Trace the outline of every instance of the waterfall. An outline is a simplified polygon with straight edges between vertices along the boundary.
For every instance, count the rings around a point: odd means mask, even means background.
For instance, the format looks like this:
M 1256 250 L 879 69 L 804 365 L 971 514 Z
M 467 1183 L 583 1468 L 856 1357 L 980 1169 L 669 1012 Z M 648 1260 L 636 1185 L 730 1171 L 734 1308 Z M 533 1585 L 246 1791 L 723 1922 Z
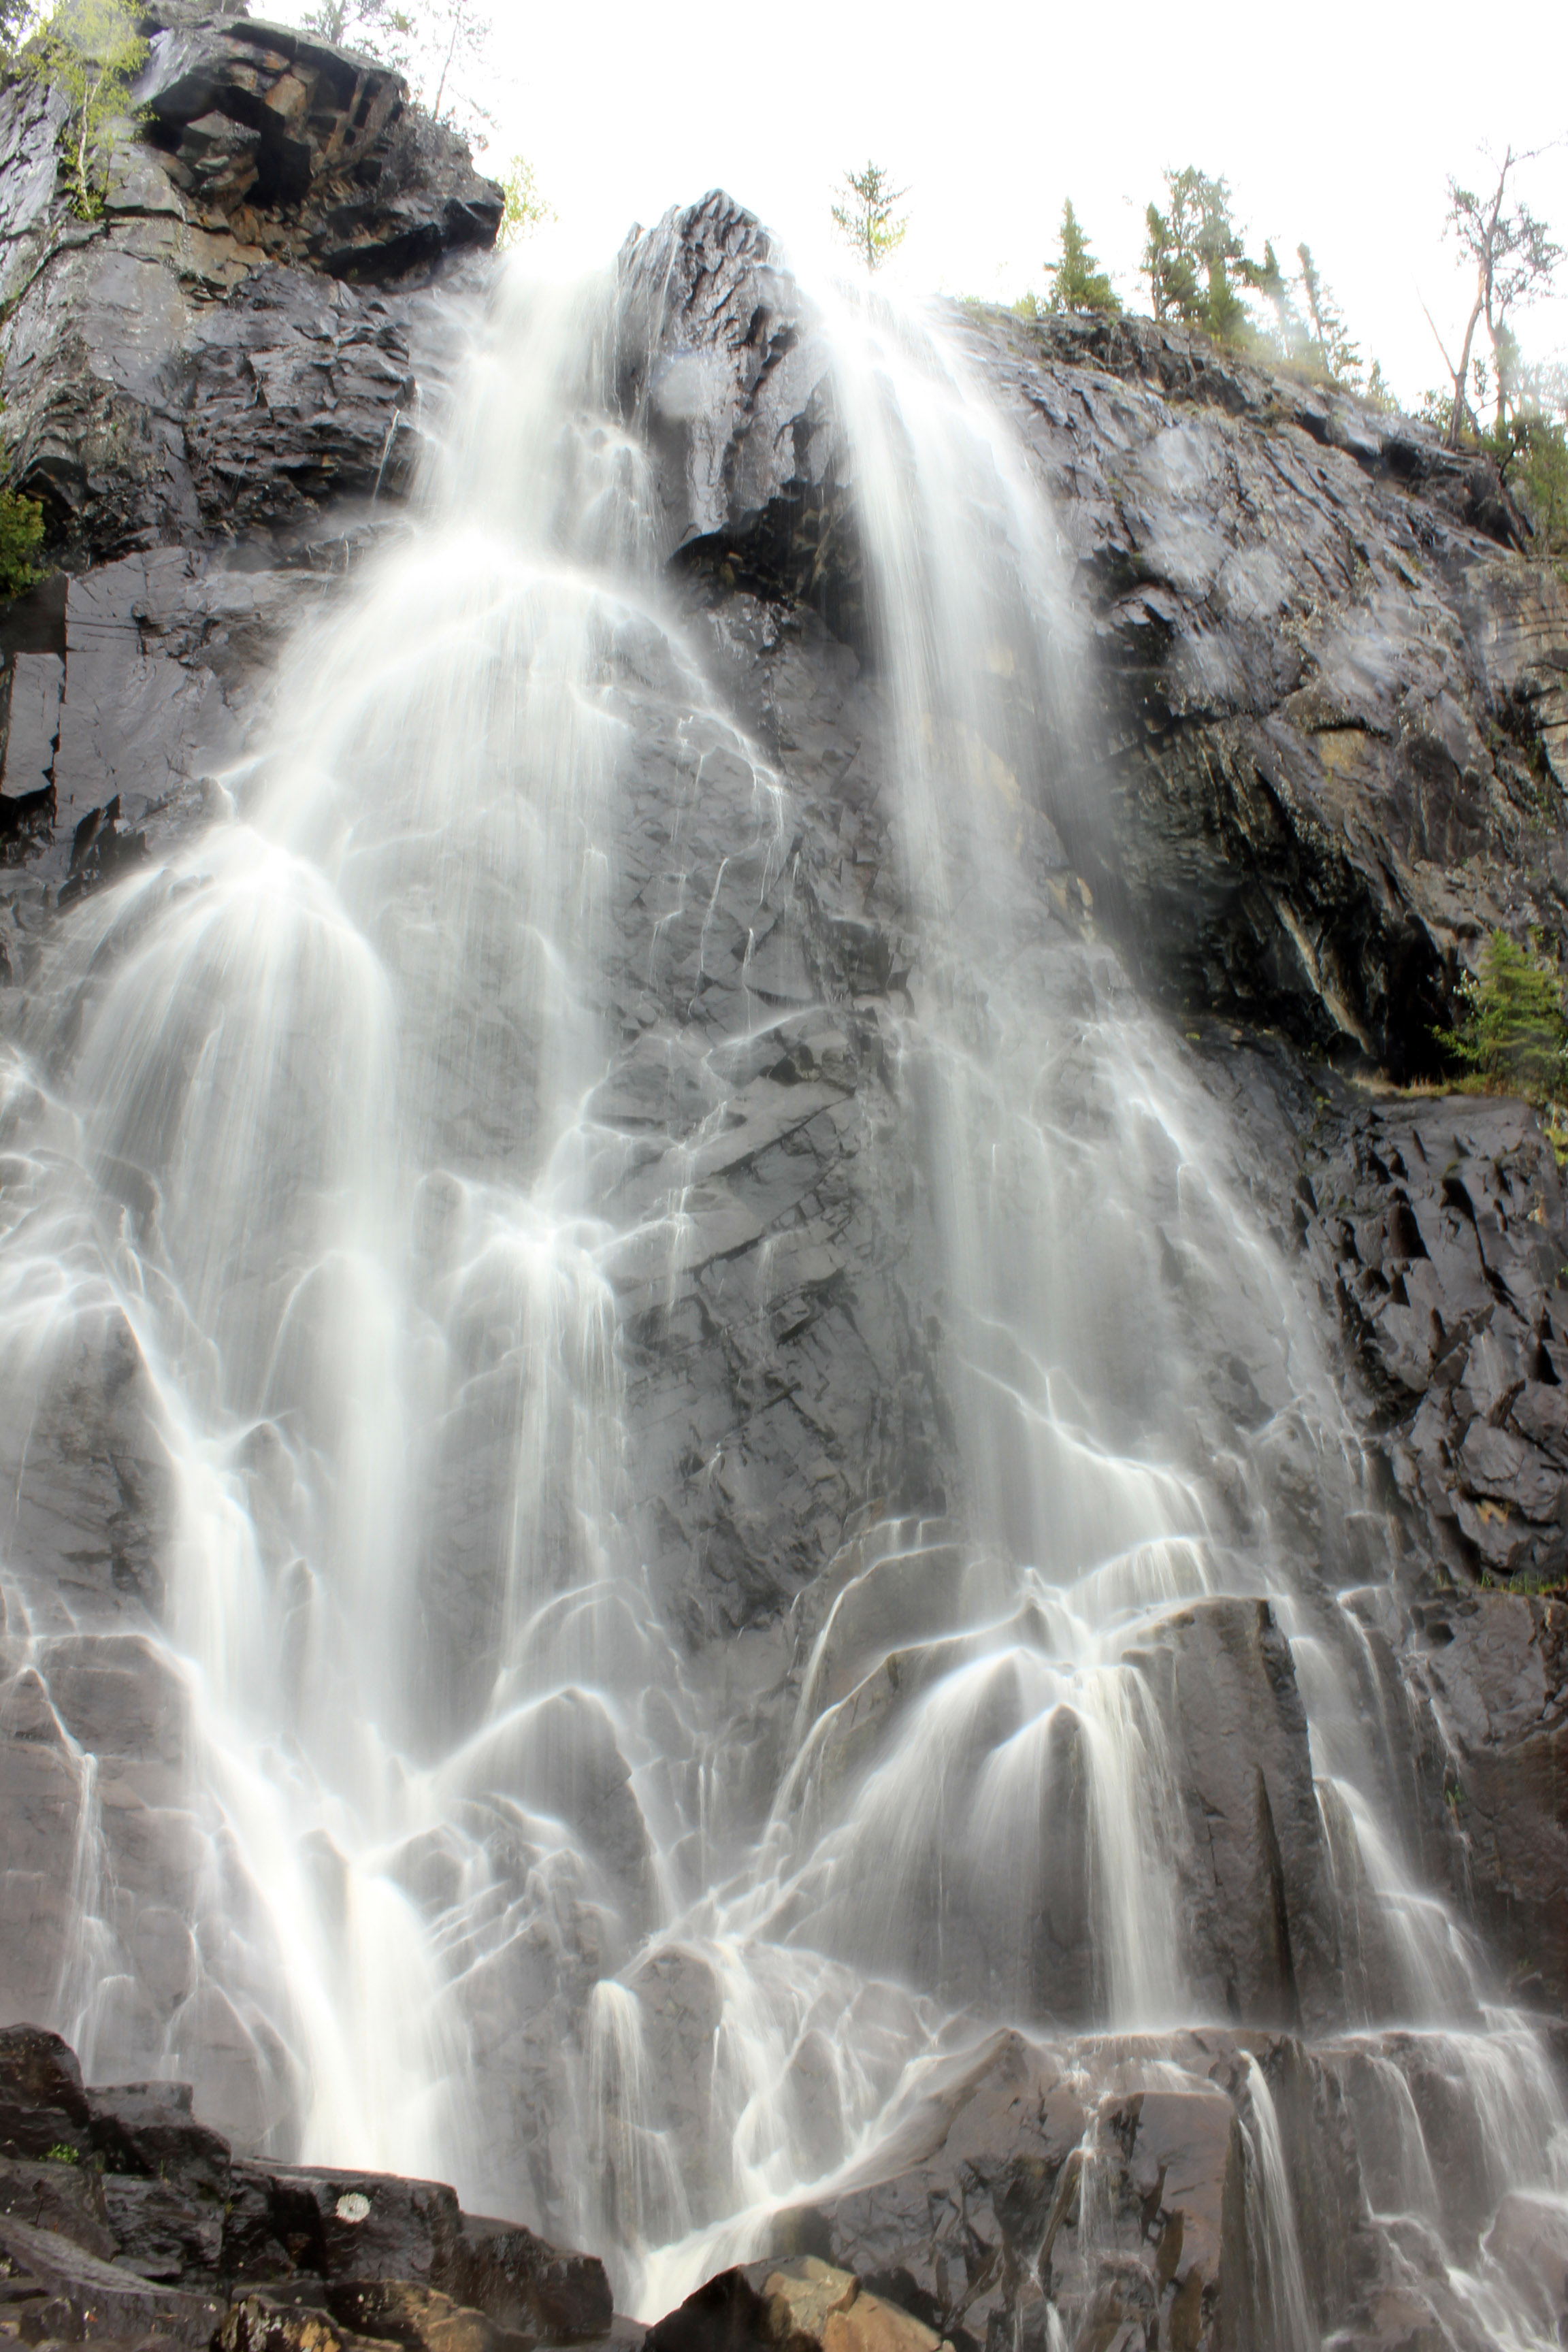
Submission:
M 176 853 L 61 917 L 5 1044 L 0 1367 L 8 1430 L 84 1355 L 119 1349 L 156 1429 L 169 1527 L 157 1657 L 174 1734 L 159 1802 L 177 1829 L 183 1990 L 162 2016 L 143 1995 L 142 1891 L 111 1884 L 91 1759 L 80 1759 L 73 1965 L 56 2006 L 99 2070 L 195 2075 L 204 2113 L 253 2150 L 453 2179 L 467 2202 L 590 2241 L 646 2317 L 765 2239 L 769 2216 L 858 2179 L 956 2059 L 1000 2026 L 1057 2053 L 1089 2117 L 1042 2340 L 1065 2344 L 1136 2235 L 1107 2188 L 1119 2100 L 1219 2097 L 1189 2030 L 1233 2022 L 1188 1913 L 1203 1869 L 1183 1758 L 1230 1627 L 1305 1709 L 1331 1950 L 1289 1956 L 1297 2012 L 1341 2071 L 1375 2193 L 1497 2341 L 1531 2341 L 1483 2240 L 1505 2196 L 1561 2197 L 1562 2110 L 1541 2047 L 1425 1877 L 1405 1822 L 1342 1526 L 1375 1505 L 1314 1316 L 1236 1175 L 1240 1146 L 1176 1032 L 1136 997 L 1063 843 L 1092 813 L 1088 638 L 1043 488 L 950 325 L 824 296 L 866 582 L 867 748 L 892 848 L 878 890 L 898 960 L 874 1003 L 830 998 L 809 955 L 801 787 L 727 690 L 718 634 L 663 568 L 652 427 L 616 396 L 616 285 L 498 287 L 447 415 L 432 415 L 418 504 L 312 611 L 282 659 L 266 750 L 214 787 L 212 821 Z M 784 1160 L 810 1120 L 848 1119 L 844 1058 L 871 1039 L 885 1086 L 852 1139 L 919 1223 L 907 1375 L 953 1463 L 831 1517 L 786 1620 L 695 1639 L 689 1594 L 650 1571 L 647 1533 L 673 1465 L 743 1532 L 752 1507 L 680 1371 L 719 1314 L 753 1411 L 773 1411 L 786 1306 L 836 1280 L 836 1203 L 788 1183 Z M 1314 2333 L 1283 2102 L 1249 2051 L 1238 2063 L 1262 2342 L 1301 2352 Z M 16 1590 L 9 1616 L 47 1688 L 87 1618 Z M 1460 2212 L 1432 2144 L 1439 2084 L 1487 2205 Z M 829 1437 L 792 1397 L 805 1477 Z M 546 2126 L 570 2126 L 582 2177 L 553 2171 Z

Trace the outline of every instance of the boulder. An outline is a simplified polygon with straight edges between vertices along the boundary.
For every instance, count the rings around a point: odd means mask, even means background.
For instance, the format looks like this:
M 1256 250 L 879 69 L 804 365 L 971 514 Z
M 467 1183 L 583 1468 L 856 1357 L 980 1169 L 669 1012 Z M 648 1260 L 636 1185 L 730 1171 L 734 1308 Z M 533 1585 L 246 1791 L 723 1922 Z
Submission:
M 66 2239 L 102 2262 L 115 2261 L 121 2251 L 120 2232 L 111 2224 L 102 2175 L 94 2164 L 76 2158 L 31 2164 L 0 2158 L 0 2212 Z
M 68 2148 L 79 2162 L 89 2147 L 90 2110 L 76 2054 L 58 2034 L 28 2024 L 0 2026 L 0 2155 L 10 2161 L 48 2158 L 54 2150 Z
M 497 2330 L 559 2345 L 591 2340 L 607 2334 L 615 2313 L 605 2267 L 598 2257 L 558 2248 L 522 2227 L 464 2215 L 459 2238 L 443 2246 L 432 2267 L 432 2281 L 460 2303 L 485 2314 Z M 453 2347 L 453 2352 L 469 2352 L 467 2345 Z M 476 2352 L 494 2352 L 488 2343 Z
M 746 2346 L 774 2347 L 783 2352 L 938 2352 L 942 2339 L 910 2314 L 865 2288 L 856 2276 L 808 2255 L 773 2265 L 760 2264 L 717 2274 L 647 2332 L 645 2343 L 656 2352 L 738 2352 Z
M 207 2206 L 221 2210 L 229 2193 L 231 2161 L 228 2142 L 194 2118 L 192 2085 L 163 2081 L 90 2087 L 88 2093 L 90 2144 L 108 2174 L 136 2176 L 166 2185 Z
M 157 32 L 132 98 L 144 109 L 174 185 L 199 214 L 233 226 L 240 242 L 279 247 L 280 237 L 265 238 L 263 217 L 278 215 L 289 249 L 335 277 L 388 278 L 436 261 L 453 247 L 492 245 L 500 224 L 503 191 L 474 172 L 465 142 L 409 108 L 406 84 L 390 68 L 281 26 L 220 19 Z
M 501 2328 L 480 2311 L 464 2307 L 435 2289 L 398 2281 L 372 2282 L 353 2281 L 330 2288 L 327 2305 L 339 2324 L 358 2336 L 410 2347 L 410 2352 L 526 2352 L 535 2336 Z
M 395 2279 L 442 2287 L 462 2227 L 456 2192 L 443 2184 L 381 2174 L 236 2161 L 232 2169 L 222 2241 L 222 2270 L 227 2281 L 261 2284 L 303 2276 L 334 2282 Z
M 11 2265 L 10 2291 L 22 2304 L 20 2328 L 34 2342 L 48 2336 L 81 2341 L 117 2337 L 137 2342 L 153 2335 L 199 2352 L 210 2344 L 223 2318 L 223 2305 L 215 2297 L 180 2291 L 141 2279 L 128 2270 L 100 2260 L 63 2235 L 0 2215 L 0 2252 Z M 20 2288 L 22 2279 L 32 2281 L 30 2289 Z

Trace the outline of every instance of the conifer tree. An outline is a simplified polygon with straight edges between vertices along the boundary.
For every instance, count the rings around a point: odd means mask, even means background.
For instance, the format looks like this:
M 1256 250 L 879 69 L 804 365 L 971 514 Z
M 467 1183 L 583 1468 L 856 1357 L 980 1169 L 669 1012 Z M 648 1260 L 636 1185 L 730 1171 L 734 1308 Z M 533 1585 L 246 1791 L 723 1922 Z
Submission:
M 1050 282 L 1047 307 L 1051 312 L 1083 311 L 1117 315 L 1121 308 L 1107 274 L 1100 268 L 1097 257 L 1092 254 L 1070 200 L 1064 202 L 1058 257 L 1048 267 Z
M 1353 384 L 1359 378 L 1361 364 L 1360 348 L 1352 341 L 1342 316 L 1314 262 L 1310 247 L 1303 241 L 1298 247 L 1301 283 L 1307 304 L 1312 347 L 1323 373 L 1338 382 Z
M 1156 318 L 1176 316 L 1187 323 L 1202 326 L 1219 341 L 1234 340 L 1246 322 L 1246 311 L 1236 289 L 1245 259 L 1241 240 L 1231 217 L 1229 184 L 1223 177 L 1212 178 L 1191 166 L 1165 173 L 1167 205 L 1163 212 L 1152 203 L 1147 207 L 1145 261 Z
M 847 173 L 844 176 L 846 201 L 830 207 L 836 231 L 858 254 L 869 274 L 879 268 L 902 242 L 907 232 L 908 216 L 894 218 L 895 209 L 910 191 L 892 189 L 889 172 L 869 161 L 861 173 Z

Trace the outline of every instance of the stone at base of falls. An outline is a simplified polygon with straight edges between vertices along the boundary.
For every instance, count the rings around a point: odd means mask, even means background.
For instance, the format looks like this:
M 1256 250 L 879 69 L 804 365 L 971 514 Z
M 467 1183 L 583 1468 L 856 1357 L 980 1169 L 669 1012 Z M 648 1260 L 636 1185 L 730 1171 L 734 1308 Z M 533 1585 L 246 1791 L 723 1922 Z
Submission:
M 85 2252 L 107 2263 L 118 2259 L 121 2242 L 110 2220 L 103 2177 L 93 2165 L 58 2161 L 32 2163 L 0 2160 L 0 2217 L 11 2217 L 67 2239 Z
M 894 2140 L 822 2202 L 777 2217 L 776 2252 L 809 2251 L 921 2320 L 961 2352 L 1047 2352 L 1047 2303 L 1054 2305 L 1069 2343 L 1180 2346 L 1187 2352 L 1274 2343 L 1254 2307 L 1262 2287 L 1255 2245 L 1258 2193 L 1257 2158 L 1243 2122 L 1250 2110 L 1252 2054 L 1269 2080 L 1295 2194 L 1302 2256 L 1322 2325 L 1354 2303 L 1364 2280 L 1366 2251 L 1357 2234 L 1359 2187 L 1336 2087 L 1290 2038 L 1215 2031 L 1159 2037 L 1098 2037 L 1050 2053 L 1005 2032 L 934 2084 Z M 1113 2084 L 1157 2051 L 1191 2078 L 1184 2089 L 1125 2092 Z
M 931 2328 L 886 2297 L 866 2290 L 855 2274 L 808 2255 L 729 2270 L 713 2277 L 648 2332 L 646 2352 L 741 2352 L 743 2347 L 769 2347 L 775 2352 L 952 2352 Z
M 599 2259 L 552 2245 L 521 2225 L 465 2214 L 447 2184 L 373 2172 L 233 2161 L 226 2141 L 195 2118 L 190 2085 L 159 2082 L 86 2088 L 74 2053 L 61 2037 L 26 2024 L 0 2031 L 0 2338 L 168 2339 L 205 2347 L 222 2326 L 224 2352 L 334 2352 L 363 2342 L 402 2345 L 411 2352 L 529 2352 L 533 2345 L 633 2344 L 637 2333 L 616 2319 L 607 2276 Z
M 68 2147 L 79 2155 L 89 2146 L 89 2108 L 76 2054 L 59 2035 L 30 2025 L 19 2024 L 0 2029 L 0 2155 L 9 2159 L 47 2157 L 54 2148 Z
M 355 2281 L 328 2290 L 324 2306 L 287 2291 L 258 2288 L 247 2292 L 229 2308 L 218 2339 L 219 2352 L 340 2352 L 362 2343 L 401 2346 L 408 2352 L 529 2352 L 536 2338 L 500 2327 L 483 2313 L 464 2307 L 438 2291 L 407 2281 Z
M 501 2325 L 558 2344 L 600 2337 L 609 2331 L 614 2315 L 611 2289 L 599 2258 L 556 2248 L 523 2227 L 464 2216 L 462 2235 L 444 2255 L 438 2267 L 439 2283 L 453 2294 L 487 2314 Z
M 135 2340 L 155 2336 L 191 2348 L 209 2346 L 223 2320 L 223 2305 L 216 2296 L 192 2293 L 149 2282 L 117 2265 L 101 2261 L 66 2237 L 7 2216 L 0 2219 L 0 2253 L 8 2267 L 7 2296 L 16 2313 L 18 2333 L 33 2343 L 50 2337 L 79 2340 L 110 2337 Z

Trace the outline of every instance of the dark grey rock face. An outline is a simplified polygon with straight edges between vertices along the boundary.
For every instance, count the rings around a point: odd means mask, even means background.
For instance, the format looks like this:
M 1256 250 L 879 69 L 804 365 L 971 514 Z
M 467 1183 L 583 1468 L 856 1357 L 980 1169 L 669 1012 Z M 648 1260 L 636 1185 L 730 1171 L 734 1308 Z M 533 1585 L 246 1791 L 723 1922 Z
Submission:
M 1568 1602 L 1525 1593 L 1482 1590 L 1418 1602 L 1412 1673 L 1426 1740 L 1422 1759 L 1438 1818 L 1445 1823 L 1450 1878 L 1459 1900 L 1468 1901 L 1495 1949 L 1507 1955 L 1514 1994 L 1559 2016 L 1568 2008 L 1568 1811 L 1563 1795 L 1568 1759 Z
M 152 128 L 116 147 L 102 221 L 76 222 L 58 184 L 57 101 L 26 81 L 0 92 L 0 184 L 8 478 L 44 502 L 53 545 L 71 570 L 13 608 L 0 632 L 0 856 L 29 877 L 10 891 L 0 953 L 21 971 L 42 879 L 62 903 L 140 861 L 204 814 L 201 780 L 239 755 L 263 709 L 270 657 L 406 493 L 426 402 L 437 405 L 467 267 L 495 240 L 501 192 L 475 173 L 462 142 L 418 115 L 395 75 L 290 30 L 242 21 L 234 10 L 153 10 L 153 45 L 142 89 Z

